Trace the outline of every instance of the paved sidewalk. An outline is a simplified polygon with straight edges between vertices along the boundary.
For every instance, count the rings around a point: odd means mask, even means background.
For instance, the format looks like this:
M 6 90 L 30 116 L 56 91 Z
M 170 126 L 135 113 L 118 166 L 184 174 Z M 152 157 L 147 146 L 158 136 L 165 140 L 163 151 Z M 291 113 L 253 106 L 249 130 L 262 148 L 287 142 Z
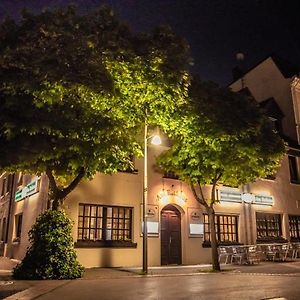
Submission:
M 212 274 L 211 269 L 211 265 L 191 265 L 187 266 L 175 266 L 149 267 L 148 275 L 143 275 L 140 267 L 132 268 L 96 268 L 86 269 L 83 278 L 77 280 L 93 280 L 129 278 L 146 277 L 155 277 L 198 276 L 208 276 Z M 11 270 L 16 265 L 16 261 L 12 261 L 6 258 L 0 257 L 0 299 L 5 299 L 9 300 L 20 299 L 27 300 L 35 298 L 43 294 L 48 293 L 57 288 L 69 282 L 68 280 L 56 280 L 32 281 L 14 280 L 11 276 Z M 222 271 L 226 274 L 235 274 L 237 273 L 251 275 L 264 274 L 272 276 L 300 276 L 300 260 L 290 262 L 263 262 L 253 265 L 221 265 Z

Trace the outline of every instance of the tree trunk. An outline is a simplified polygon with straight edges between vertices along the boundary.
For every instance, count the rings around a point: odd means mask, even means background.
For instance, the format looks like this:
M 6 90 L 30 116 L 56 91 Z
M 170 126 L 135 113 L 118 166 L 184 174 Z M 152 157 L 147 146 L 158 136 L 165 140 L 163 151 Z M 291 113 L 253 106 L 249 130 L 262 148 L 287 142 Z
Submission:
M 208 207 L 207 210 L 209 220 L 209 224 L 211 236 L 211 245 L 212 263 L 212 267 L 213 271 L 221 271 L 220 266 L 218 258 L 218 251 L 217 246 L 218 248 L 217 242 L 215 224 L 215 212 L 213 208 L 212 207 Z
M 57 185 L 56 181 L 53 174 L 53 170 L 49 167 L 47 167 L 46 172 L 47 175 L 49 180 L 49 200 L 50 198 L 49 205 L 50 203 L 49 208 L 53 210 L 59 210 L 60 206 L 69 193 L 71 193 L 77 186 L 85 175 L 85 170 L 83 167 L 79 169 L 79 171 L 77 175 L 70 184 L 66 187 L 62 189 L 60 189 Z

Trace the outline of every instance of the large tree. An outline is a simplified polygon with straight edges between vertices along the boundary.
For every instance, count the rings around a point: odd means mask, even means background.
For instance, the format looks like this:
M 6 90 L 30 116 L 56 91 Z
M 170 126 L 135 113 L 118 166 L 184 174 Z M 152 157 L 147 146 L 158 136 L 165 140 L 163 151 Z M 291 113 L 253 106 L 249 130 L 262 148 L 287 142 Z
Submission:
M 256 101 L 252 98 L 238 93 L 234 93 L 227 89 L 219 87 L 212 83 L 203 82 L 196 77 L 192 82 L 189 92 L 189 106 L 183 106 L 181 112 L 173 117 L 177 122 L 177 127 L 167 133 L 173 138 L 173 146 L 160 157 L 160 163 L 162 167 L 177 174 L 179 178 L 189 184 L 195 198 L 203 207 L 208 215 L 210 227 L 213 270 L 220 270 L 220 266 L 218 261 L 214 206 L 218 201 L 216 197 L 216 188 L 220 183 L 232 186 L 238 186 L 252 182 L 259 178 L 263 178 L 274 173 L 279 164 L 285 149 L 282 141 L 273 129 L 267 117 L 262 114 Z M 209 193 L 205 192 L 205 187 L 211 188 Z
M 46 11 L 36 16 L 25 12 L 19 24 L 7 19 L 0 27 L 0 117 L 1 124 L 0 139 L 0 169 L 10 171 L 19 171 L 31 173 L 46 173 L 49 179 L 53 210 L 57 209 L 65 198 L 77 185 L 83 177 L 91 178 L 96 172 L 111 173 L 131 166 L 130 156 L 141 154 L 138 138 L 138 131 L 147 116 L 155 116 L 155 124 L 163 123 L 168 112 L 175 108 L 175 103 L 184 99 L 188 83 L 188 77 L 185 70 L 188 47 L 168 29 L 159 29 L 148 35 L 134 35 L 117 19 L 109 8 L 105 7 L 87 15 L 80 15 L 72 8 L 54 11 Z

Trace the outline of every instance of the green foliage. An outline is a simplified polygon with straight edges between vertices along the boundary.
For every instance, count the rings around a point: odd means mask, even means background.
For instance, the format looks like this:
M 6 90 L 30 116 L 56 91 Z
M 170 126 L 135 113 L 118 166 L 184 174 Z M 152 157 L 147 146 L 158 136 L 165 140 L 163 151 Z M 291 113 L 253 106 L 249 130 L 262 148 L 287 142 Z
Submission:
M 195 78 L 189 91 L 190 105 L 176 117 L 178 126 L 169 133 L 175 141 L 173 147 L 161 157 L 160 164 L 169 171 L 173 171 L 183 180 L 189 183 L 205 185 L 220 182 L 227 185 L 236 186 L 254 181 L 272 174 L 276 170 L 285 151 L 284 144 L 278 135 L 274 132 L 268 119 L 263 115 L 254 99 L 219 87 L 212 83 L 207 83 Z
M 110 52 L 112 56 L 123 52 L 130 39 L 129 31 L 117 20 L 109 9 L 105 7 L 84 17 L 71 8 L 54 11 L 46 11 L 36 16 L 25 13 L 20 25 L 8 20 L 2 24 L 0 32 L 1 45 L 0 50 L 0 119 L 1 123 L 0 140 L 1 149 L 0 168 L 10 171 L 19 171 L 31 173 L 44 172 L 47 167 L 53 171 L 55 175 L 64 178 L 77 175 L 81 167 L 84 167 L 86 177 L 92 177 L 97 171 L 107 173 L 115 172 L 119 169 L 127 169 L 131 164 L 129 157 L 133 154 L 140 155 L 140 148 L 135 139 L 136 132 L 129 126 L 125 115 L 121 111 L 113 90 L 113 82 L 104 65 L 104 59 Z
M 72 279 L 82 277 L 83 273 L 83 267 L 77 262 L 71 234 L 72 222 L 63 211 L 49 211 L 49 210 L 39 216 L 29 233 L 29 240 L 31 245 L 28 249 L 25 257 L 21 263 L 13 270 L 13 277 L 17 279 L 28 279 L 32 280 L 37 279 Z
M 109 8 L 104 7 L 87 15 L 79 14 L 72 8 L 44 12 L 38 15 L 24 13 L 21 22 L 17 24 L 10 20 L 5 21 L 0 28 L 0 45 L 0 170 L 36 173 L 50 170 L 61 189 L 67 180 L 77 176 L 84 167 L 84 177 L 90 178 L 97 172 L 112 173 L 132 166 L 129 158 L 133 155 L 138 156 L 142 154 L 139 138 L 146 117 L 149 124 L 160 125 L 164 128 L 170 123 L 170 115 L 186 98 L 189 79 L 186 69 L 189 58 L 189 49 L 185 41 L 179 38 L 168 28 L 159 28 L 148 34 L 134 35 L 117 19 Z M 50 181 L 50 188 L 58 195 L 56 184 Z

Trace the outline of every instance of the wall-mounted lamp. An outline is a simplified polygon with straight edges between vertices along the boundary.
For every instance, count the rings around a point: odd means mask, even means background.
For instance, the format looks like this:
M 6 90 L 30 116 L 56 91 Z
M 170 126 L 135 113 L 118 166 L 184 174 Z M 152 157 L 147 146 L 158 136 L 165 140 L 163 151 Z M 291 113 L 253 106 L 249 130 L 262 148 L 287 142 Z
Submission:
M 175 203 L 181 206 L 182 206 L 186 203 L 187 199 L 183 191 L 178 191 L 166 190 L 164 189 L 157 195 L 158 199 L 162 205 L 166 205 L 171 203 Z

